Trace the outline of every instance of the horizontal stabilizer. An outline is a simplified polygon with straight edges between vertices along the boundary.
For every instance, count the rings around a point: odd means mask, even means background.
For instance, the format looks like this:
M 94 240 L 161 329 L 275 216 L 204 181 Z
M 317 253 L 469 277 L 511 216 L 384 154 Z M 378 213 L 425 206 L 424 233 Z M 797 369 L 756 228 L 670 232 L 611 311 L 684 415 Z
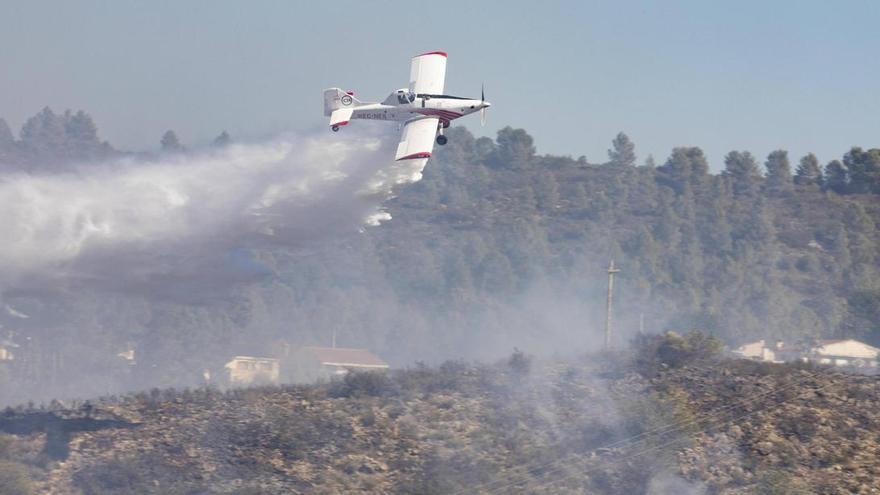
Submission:
M 330 118 L 330 126 L 342 126 L 347 125 L 353 113 L 353 108 L 341 108 L 336 110 L 332 111 Z

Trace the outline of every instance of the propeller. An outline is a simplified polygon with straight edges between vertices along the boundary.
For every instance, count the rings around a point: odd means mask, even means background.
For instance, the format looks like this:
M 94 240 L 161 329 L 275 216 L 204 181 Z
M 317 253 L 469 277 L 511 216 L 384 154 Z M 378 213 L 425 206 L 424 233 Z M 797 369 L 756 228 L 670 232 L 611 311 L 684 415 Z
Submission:
M 485 98 L 484 85 L 481 84 L 481 108 L 480 112 L 481 126 L 484 127 L 486 123 L 486 116 L 487 116 L 486 112 L 487 108 L 484 104 L 485 102 Z

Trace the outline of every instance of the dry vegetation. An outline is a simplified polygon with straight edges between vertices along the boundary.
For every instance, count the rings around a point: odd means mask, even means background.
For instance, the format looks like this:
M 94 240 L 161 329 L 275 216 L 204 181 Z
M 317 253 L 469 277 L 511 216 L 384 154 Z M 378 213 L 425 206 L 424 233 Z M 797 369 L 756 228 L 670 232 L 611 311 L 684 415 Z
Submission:
M 520 353 L 491 367 L 449 362 L 437 368 L 417 367 L 389 375 L 353 374 L 342 381 L 325 385 L 231 390 L 155 391 L 51 413 L 81 426 L 69 434 L 69 455 L 55 459 L 42 448 L 48 434 L 40 431 L 3 437 L 0 488 L 1 493 L 242 493 L 560 493 L 767 493 L 879 493 L 878 432 L 880 428 L 880 387 L 875 377 L 844 375 L 820 369 L 712 359 L 713 348 L 694 333 L 684 337 L 669 335 L 640 343 L 641 352 L 604 358 L 589 356 L 567 362 L 539 363 Z M 0 425 L 4 428 L 38 412 L 8 409 Z M 87 420 L 106 421 L 114 419 L 113 427 L 89 428 Z M 675 347 L 690 349 L 692 354 L 669 352 Z

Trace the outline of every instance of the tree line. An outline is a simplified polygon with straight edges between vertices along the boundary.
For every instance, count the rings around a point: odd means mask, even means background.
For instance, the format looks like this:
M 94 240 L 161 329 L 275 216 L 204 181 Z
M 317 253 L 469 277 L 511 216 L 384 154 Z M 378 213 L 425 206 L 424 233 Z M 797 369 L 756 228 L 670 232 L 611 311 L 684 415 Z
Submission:
M 50 171 L 69 163 L 88 163 L 115 158 L 123 154 L 98 136 L 98 128 L 89 114 L 81 110 L 75 112 L 68 110 L 61 114 L 57 114 L 48 106 L 26 120 L 16 137 L 5 120 L 0 117 L 0 170 Z M 185 152 L 186 148 L 173 130 L 167 130 L 158 142 L 163 153 L 172 153 Z M 232 140 L 229 134 L 224 130 L 213 140 L 212 145 L 220 147 L 230 144 Z
M 612 257 L 622 270 L 616 279 L 615 318 L 618 346 L 641 328 L 648 332 L 700 330 L 734 346 L 758 338 L 796 340 L 853 336 L 880 345 L 880 244 L 878 240 L 880 150 L 853 148 L 823 167 L 812 153 L 800 158 L 794 170 L 785 150 L 772 151 L 762 163 L 747 150 L 730 151 L 720 173 L 712 173 L 706 156 L 699 147 L 676 147 L 659 165 L 651 156 L 639 162 L 636 145 L 622 132 L 611 143 L 607 161 L 592 163 L 584 158 L 537 154 L 532 137 L 523 129 L 503 128 L 494 139 L 475 137 L 463 127 L 448 129 L 449 145 L 438 147 L 420 182 L 403 187 L 386 205 L 393 221 L 334 239 L 249 249 L 252 257 L 272 274 L 254 283 L 232 285 L 218 298 L 196 304 L 174 300 L 141 300 L 138 296 L 84 289 L 47 295 L 4 294 L 4 304 L 34 308 L 18 334 L 21 355 L 34 356 L 16 371 L 0 369 L 4 401 L 38 389 L 56 397 L 71 389 L 105 391 L 202 383 L 206 369 L 216 377 L 232 354 L 269 355 L 287 345 L 329 345 L 333 334 L 341 346 L 370 348 L 395 365 L 452 358 L 486 359 L 509 354 L 514 345 L 532 354 L 599 348 L 604 317 L 605 268 Z M 116 354 L 131 347 L 137 350 L 135 364 L 120 362 Z M 61 122 L 78 114 L 63 114 Z

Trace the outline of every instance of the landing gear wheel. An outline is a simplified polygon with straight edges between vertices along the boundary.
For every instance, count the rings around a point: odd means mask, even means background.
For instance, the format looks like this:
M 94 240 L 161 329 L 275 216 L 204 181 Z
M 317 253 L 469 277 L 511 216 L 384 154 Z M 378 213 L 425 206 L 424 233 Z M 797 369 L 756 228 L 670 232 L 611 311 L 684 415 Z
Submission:
M 448 140 L 447 139 L 444 135 L 438 135 L 436 139 L 437 144 L 442 146 L 446 144 Z
M 338 132 L 340 128 L 338 125 L 335 125 L 331 127 L 331 128 L 333 132 Z

